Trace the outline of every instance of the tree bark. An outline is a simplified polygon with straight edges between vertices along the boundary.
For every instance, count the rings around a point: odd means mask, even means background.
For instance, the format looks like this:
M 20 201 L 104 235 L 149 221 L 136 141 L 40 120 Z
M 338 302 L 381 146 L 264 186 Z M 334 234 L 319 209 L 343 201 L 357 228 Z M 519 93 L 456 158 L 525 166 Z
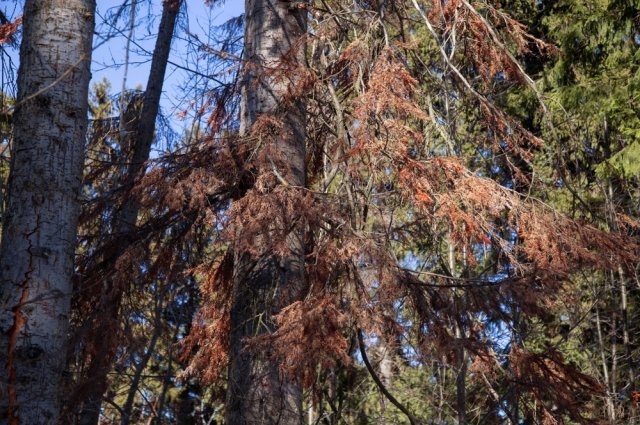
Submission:
M 89 82 L 95 5 L 95 0 L 27 0 L 24 9 L 24 23 L 18 77 L 18 96 L 14 117 L 14 147 L 9 188 L 9 198 L 0 251 L 0 361 L 3 371 L 0 392 L 0 424 L 58 424 L 61 401 L 61 380 L 65 363 L 74 255 L 87 123 Z
M 163 1 L 163 10 L 153 55 L 149 77 L 143 99 L 142 109 L 134 127 L 135 135 L 124 134 L 134 142 L 132 159 L 124 177 L 123 187 L 127 193 L 144 174 L 144 164 L 148 160 L 154 137 L 155 126 L 171 45 L 179 11 L 183 0 Z M 88 389 L 79 419 L 78 425 L 96 425 L 99 421 L 102 397 L 108 386 L 107 374 L 113 361 L 113 347 L 102 347 L 91 360 L 88 370 L 88 379 L 95 382 Z M 133 242 L 137 219 L 140 207 L 136 199 L 130 196 L 124 202 L 120 210 L 114 216 L 113 221 L 114 237 L 121 243 L 121 253 Z M 103 300 L 102 307 L 105 314 L 105 326 L 117 324 L 124 287 L 114 291 L 114 282 L 106 281 L 104 293 L 108 294 Z M 101 332 L 95 332 L 97 338 L 104 339 Z M 117 331 L 117 329 L 104 329 L 108 333 Z
M 239 246 L 235 247 L 230 330 L 230 345 L 225 425 L 276 425 L 301 424 L 303 419 L 302 404 L 302 393 L 300 385 L 281 373 L 277 364 L 264 349 L 245 349 L 246 338 L 267 334 L 275 329 L 272 317 L 284 307 L 300 297 L 304 279 L 304 262 L 303 225 L 296 225 L 287 238 L 288 255 L 278 256 L 265 248 L 270 238 L 270 229 L 265 229 L 250 253 Z M 305 104 L 299 99 L 292 99 L 288 96 L 296 79 L 294 68 L 304 64 L 304 45 L 302 38 L 306 32 L 306 10 L 295 8 L 292 2 L 280 0 L 246 0 L 245 5 L 245 67 L 241 90 L 241 136 L 247 136 L 253 124 L 264 114 L 278 119 L 282 125 L 277 134 L 262 141 L 255 148 L 271 158 L 258 164 L 257 176 L 277 174 L 280 184 L 295 187 L 305 187 Z

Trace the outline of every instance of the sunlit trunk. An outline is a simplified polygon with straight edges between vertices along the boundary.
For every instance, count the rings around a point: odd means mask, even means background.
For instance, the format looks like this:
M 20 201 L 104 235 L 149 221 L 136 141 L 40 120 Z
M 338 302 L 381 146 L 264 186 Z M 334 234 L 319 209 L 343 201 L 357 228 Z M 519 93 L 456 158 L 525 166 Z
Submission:
M 61 383 L 65 362 L 72 284 L 73 260 L 80 207 L 79 201 L 87 124 L 88 96 L 95 4 L 94 0 L 27 0 L 24 9 L 24 22 L 18 78 L 18 96 L 14 117 L 14 140 L 8 202 L 0 251 L 0 360 L 2 366 L 0 396 L 0 424 L 58 424 L 62 396 Z

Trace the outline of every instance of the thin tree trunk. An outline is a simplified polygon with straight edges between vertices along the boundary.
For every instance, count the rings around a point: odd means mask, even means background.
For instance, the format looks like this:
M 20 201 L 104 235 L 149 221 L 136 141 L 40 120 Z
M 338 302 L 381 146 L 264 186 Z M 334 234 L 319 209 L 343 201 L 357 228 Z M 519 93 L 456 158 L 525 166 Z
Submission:
M 155 126 L 173 35 L 182 0 L 163 1 L 163 10 L 157 39 L 153 54 L 149 77 L 143 100 L 142 110 L 135 126 L 134 150 L 131 162 L 125 176 L 124 188 L 129 191 L 144 173 L 144 163 L 148 160 L 154 136 Z M 96 382 L 88 388 L 78 425 L 94 425 L 98 423 L 102 400 L 102 396 L 108 387 L 107 374 L 113 360 L 113 347 L 106 347 L 93 357 L 89 366 L 89 379 Z M 114 236 L 120 240 L 122 252 L 133 240 L 140 205 L 134 198 L 128 197 L 121 209 L 113 218 L 113 227 L 116 231 Z M 114 282 L 105 282 L 105 293 L 109 294 L 103 305 L 105 309 L 105 323 L 117 324 L 123 288 L 113 291 Z
M 95 5 L 95 0 L 27 0 L 24 9 L 24 22 L 18 78 L 18 98 L 14 115 L 14 142 L 7 212 L 5 216 L 0 254 L 0 362 L 2 366 L 0 396 L 0 423 L 37 425 L 58 423 L 62 398 L 61 379 L 65 365 L 72 284 L 73 261 L 80 204 L 79 200 L 87 125 L 88 97 Z
M 438 424 L 443 423 L 444 410 L 446 401 L 445 393 L 446 383 L 446 378 L 447 370 L 444 366 L 446 363 L 446 358 L 443 357 L 441 361 L 437 364 L 438 372 L 438 396 L 437 422 Z
M 609 338 L 611 343 L 611 358 L 610 381 L 610 388 L 613 402 L 615 407 L 618 391 L 618 347 L 618 325 L 619 321 L 618 314 L 619 313 L 616 309 L 612 309 L 612 314 L 610 320 L 611 329 L 609 334 Z M 612 270 L 610 273 L 610 282 L 611 295 L 610 302 L 615 300 L 615 276 Z M 616 419 L 611 423 L 615 425 L 617 417 L 617 411 L 616 414 Z
M 315 404 L 313 399 L 313 395 L 310 398 L 307 415 L 307 421 L 308 425 L 314 425 L 316 422 L 316 417 L 318 417 L 316 414 Z
M 458 369 L 456 379 L 456 406 L 458 421 L 458 425 L 466 425 L 466 388 L 467 366 L 467 360 L 466 351 L 462 343 L 463 334 L 458 324 L 455 327 L 456 337 L 460 345 L 457 349 L 458 365 Z
M 631 346 L 629 332 L 630 325 L 629 321 L 627 293 L 627 281 L 622 267 L 618 267 L 618 274 L 620 281 L 621 310 L 622 320 L 623 341 L 625 352 L 625 359 L 627 364 L 629 385 L 628 392 L 631 394 L 635 392 L 635 376 L 633 356 Z M 629 408 L 628 425 L 633 425 L 636 423 L 635 416 L 636 408 L 635 403 L 631 403 Z
M 627 363 L 628 377 L 628 392 L 632 394 L 635 390 L 635 373 L 629 331 L 630 326 L 628 309 L 627 282 L 624 271 L 621 266 L 618 266 L 618 273 L 620 296 L 620 311 L 621 317 L 622 337 L 625 355 L 623 360 Z M 606 200 L 608 215 L 608 223 L 611 229 L 615 231 L 619 231 L 615 211 L 614 197 L 615 193 L 610 179 L 607 185 Z M 635 403 L 630 403 L 628 418 L 628 425 L 633 425 L 635 422 Z M 613 288 L 615 288 L 615 277 L 612 271 L 611 279 Z
M 171 341 L 169 348 L 166 373 L 163 379 L 162 390 L 158 397 L 157 417 L 150 423 L 157 425 L 161 425 L 163 421 L 163 412 L 172 376 L 174 353 L 174 349 L 180 333 L 180 326 L 176 326 Z
M 230 324 L 230 358 L 225 425 L 285 425 L 302 423 L 302 391 L 299 385 L 281 374 L 278 365 L 263 351 L 245 349 L 245 338 L 271 332 L 274 328 L 272 317 L 282 308 L 299 297 L 303 285 L 304 261 L 303 226 L 297 224 L 288 236 L 287 247 L 290 254 L 278 256 L 264 248 L 270 237 L 266 228 L 251 253 L 236 245 Z M 303 102 L 286 98 L 295 76 L 287 74 L 285 67 L 302 65 L 304 58 L 304 44 L 299 44 L 306 31 L 306 11 L 292 7 L 293 3 L 280 0 L 246 0 L 245 5 L 245 51 L 246 67 L 242 86 L 241 113 L 241 135 L 248 136 L 251 127 L 261 115 L 269 115 L 281 120 L 282 126 L 277 135 L 261 142 L 261 149 L 266 149 L 272 160 L 258 165 L 258 174 L 262 176 L 277 174 L 282 185 L 284 179 L 289 186 L 305 187 L 305 108 Z M 271 76 L 263 74 L 267 68 Z M 275 163 L 286 161 L 284 166 Z
M 123 74 L 120 95 L 120 114 L 119 129 L 121 138 L 124 138 L 126 129 L 125 124 L 126 122 L 124 114 L 125 110 L 122 106 L 126 101 L 127 84 L 130 61 L 131 41 L 132 43 L 135 28 L 136 6 L 136 0 L 131 0 L 129 22 L 129 28 L 125 46 L 125 53 Z
M 135 398 L 142 380 L 142 374 L 155 350 L 155 346 L 160 335 L 161 331 L 160 324 L 156 323 L 151 339 L 143 357 L 135 366 L 135 372 L 129 388 L 125 404 L 122 410 L 121 425 L 130 425 L 131 421 L 131 416 L 133 409 Z
M 467 360 L 466 351 L 463 344 L 466 336 L 459 323 L 455 323 L 455 335 L 458 345 L 456 355 L 458 368 L 455 382 L 456 386 L 456 409 L 458 425 L 466 425 L 466 390 Z M 449 237 L 448 246 L 448 250 L 449 272 L 452 277 L 458 277 L 455 252 L 455 246 Z M 466 252 L 463 252 L 463 258 L 466 258 Z M 462 250 L 466 250 L 465 246 Z M 457 291 L 454 288 L 454 293 Z M 467 268 L 465 266 L 463 270 Z
M 615 415 L 615 409 L 611 389 L 611 382 L 610 382 L 608 365 L 606 360 L 604 340 L 601 323 L 600 314 L 600 310 L 598 306 L 596 306 L 596 327 L 598 338 L 598 342 L 600 354 L 601 366 L 602 366 L 604 382 L 607 389 L 607 394 L 605 398 L 605 402 L 607 409 L 607 413 L 608 419 L 611 423 L 615 423 L 616 418 Z

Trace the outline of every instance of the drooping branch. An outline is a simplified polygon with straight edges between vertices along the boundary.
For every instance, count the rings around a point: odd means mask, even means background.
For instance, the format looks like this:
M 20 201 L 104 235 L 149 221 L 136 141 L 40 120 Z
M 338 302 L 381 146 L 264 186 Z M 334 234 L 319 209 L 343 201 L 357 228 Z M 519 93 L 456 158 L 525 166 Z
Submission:
M 409 409 L 400 402 L 392 395 L 378 376 L 367 357 L 362 330 L 358 329 L 357 331 L 357 335 L 359 350 L 365 365 L 370 375 L 380 390 L 387 399 L 402 412 L 403 412 L 408 419 L 411 425 L 419 425 L 420 423 L 416 417 L 409 411 Z

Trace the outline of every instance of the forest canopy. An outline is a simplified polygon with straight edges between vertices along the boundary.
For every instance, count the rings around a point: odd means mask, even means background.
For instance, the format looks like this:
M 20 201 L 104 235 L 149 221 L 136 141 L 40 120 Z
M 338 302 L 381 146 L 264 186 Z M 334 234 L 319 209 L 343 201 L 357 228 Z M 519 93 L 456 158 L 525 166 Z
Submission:
M 194 0 L 123 0 L 107 8 L 93 0 L 25 1 L 23 6 L 0 5 L 0 41 L 3 90 L 0 107 L 0 368 L 0 425 L 197 424 L 257 425 L 340 424 L 482 425 L 637 424 L 639 420 L 640 251 L 640 3 L 636 0 L 304 0 L 246 0 L 242 14 L 218 23 L 211 18 L 234 2 Z M 106 62 L 95 53 L 106 43 L 124 52 L 115 78 L 91 81 L 91 75 Z M 130 79 L 144 68 L 146 85 L 132 89 Z

